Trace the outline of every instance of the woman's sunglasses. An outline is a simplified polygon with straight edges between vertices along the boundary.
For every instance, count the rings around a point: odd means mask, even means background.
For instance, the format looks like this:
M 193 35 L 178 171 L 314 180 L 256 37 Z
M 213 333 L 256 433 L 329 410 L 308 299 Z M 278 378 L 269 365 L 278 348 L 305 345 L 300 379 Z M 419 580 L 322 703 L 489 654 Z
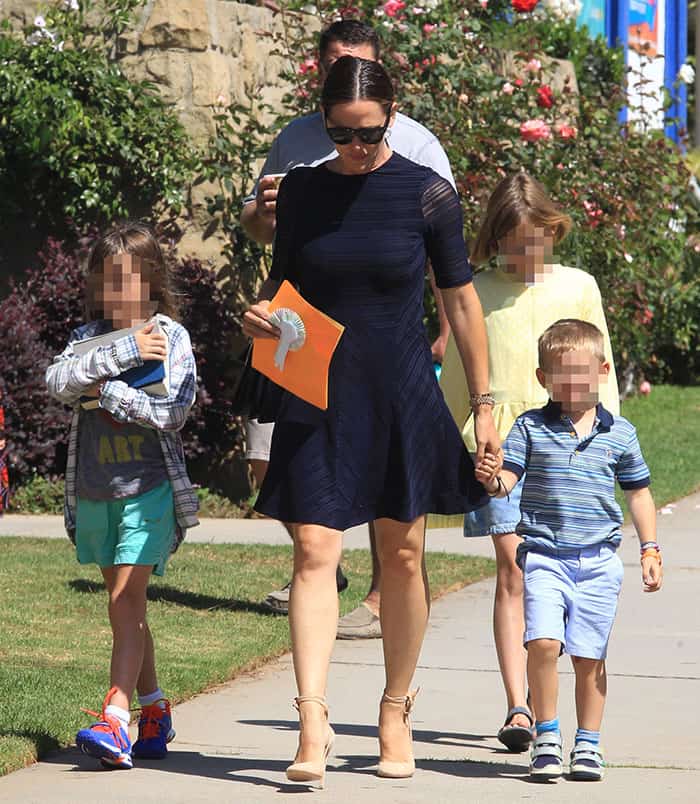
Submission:
M 381 142 L 389 125 L 391 114 L 391 108 L 383 125 L 379 126 L 355 128 L 345 127 L 330 127 L 326 126 L 326 130 L 333 143 L 339 145 L 349 145 L 355 136 L 364 144 L 376 145 Z

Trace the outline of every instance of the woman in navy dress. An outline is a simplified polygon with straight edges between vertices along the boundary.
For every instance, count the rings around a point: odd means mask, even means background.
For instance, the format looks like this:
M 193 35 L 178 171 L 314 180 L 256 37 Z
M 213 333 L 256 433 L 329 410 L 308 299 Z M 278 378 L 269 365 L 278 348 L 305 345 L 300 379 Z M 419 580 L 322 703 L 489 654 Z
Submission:
M 374 519 L 382 571 L 381 618 L 386 674 L 379 719 L 379 775 L 396 778 L 411 776 L 414 770 L 409 718 L 413 700 L 410 688 L 427 624 L 430 597 L 423 564 L 426 513 L 461 514 L 485 503 L 487 499 L 436 380 L 423 319 L 423 292 L 426 261 L 430 258 L 462 358 L 475 409 L 475 427 L 480 454 L 485 448 L 498 453 L 500 445 L 490 412 L 485 326 L 463 240 L 460 203 L 451 185 L 431 170 L 393 154 L 384 136 L 396 109 L 391 81 L 379 63 L 346 56 L 332 66 L 323 89 L 322 104 L 327 132 L 337 147 L 338 157 L 315 168 L 295 168 L 282 182 L 278 194 L 276 239 L 272 270 L 258 301 L 244 316 L 244 332 L 253 337 L 279 337 L 269 320 L 268 305 L 282 279 L 290 280 L 310 303 L 346 326 L 330 368 L 328 411 L 322 411 L 287 393 L 277 414 L 269 468 L 256 507 L 261 513 L 294 525 L 294 568 L 289 613 L 301 728 L 296 758 L 286 774 L 295 781 L 322 780 L 333 737 L 325 698 L 328 668 L 335 637 L 338 610 L 335 573 L 341 555 L 343 530 Z

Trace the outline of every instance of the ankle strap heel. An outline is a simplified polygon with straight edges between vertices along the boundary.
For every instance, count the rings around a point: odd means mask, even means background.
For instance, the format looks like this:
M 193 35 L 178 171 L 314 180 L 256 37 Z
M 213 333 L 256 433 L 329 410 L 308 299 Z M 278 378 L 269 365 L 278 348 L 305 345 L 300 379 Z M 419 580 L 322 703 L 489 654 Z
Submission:
M 377 772 L 379 777 L 396 779 L 412 777 L 415 771 L 415 762 L 412 754 L 407 761 L 393 761 L 387 760 L 380 756 Z M 415 699 L 421 689 L 419 688 L 414 691 L 403 696 L 389 696 L 385 691 L 381 697 L 380 706 L 384 704 L 402 708 L 403 721 L 409 732 L 409 740 L 412 740 L 412 729 L 410 719 L 410 715 L 414 707 Z

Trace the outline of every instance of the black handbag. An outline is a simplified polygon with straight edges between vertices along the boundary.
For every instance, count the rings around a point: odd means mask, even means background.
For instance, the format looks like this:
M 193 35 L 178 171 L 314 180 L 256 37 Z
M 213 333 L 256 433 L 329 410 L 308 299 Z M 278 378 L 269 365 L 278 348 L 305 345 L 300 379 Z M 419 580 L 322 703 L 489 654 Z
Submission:
M 233 392 L 232 407 L 234 414 L 271 423 L 274 419 L 284 390 L 255 369 L 252 365 L 253 344 L 251 342 L 239 359 L 242 365 L 238 381 Z

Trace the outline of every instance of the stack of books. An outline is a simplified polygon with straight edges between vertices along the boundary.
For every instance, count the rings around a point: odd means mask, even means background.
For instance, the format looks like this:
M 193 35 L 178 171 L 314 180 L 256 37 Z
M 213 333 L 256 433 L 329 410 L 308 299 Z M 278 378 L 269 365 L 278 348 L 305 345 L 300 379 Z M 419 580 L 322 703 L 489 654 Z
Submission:
M 156 397 L 166 397 L 169 391 L 168 362 L 167 358 L 163 361 L 153 360 L 144 362 L 141 366 L 134 367 L 111 379 L 123 381 L 128 385 Z M 143 322 L 132 327 L 113 331 L 100 335 L 87 338 L 74 342 L 73 347 L 76 356 L 82 356 L 99 347 L 108 347 L 118 339 L 134 334 L 145 326 Z M 93 409 L 99 407 L 99 401 L 97 397 L 83 396 L 81 400 L 81 406 L 85 409 Z M 167 335 L 159 325 L 157 319 L 153 319 L 155 324 L 153 333 Z

